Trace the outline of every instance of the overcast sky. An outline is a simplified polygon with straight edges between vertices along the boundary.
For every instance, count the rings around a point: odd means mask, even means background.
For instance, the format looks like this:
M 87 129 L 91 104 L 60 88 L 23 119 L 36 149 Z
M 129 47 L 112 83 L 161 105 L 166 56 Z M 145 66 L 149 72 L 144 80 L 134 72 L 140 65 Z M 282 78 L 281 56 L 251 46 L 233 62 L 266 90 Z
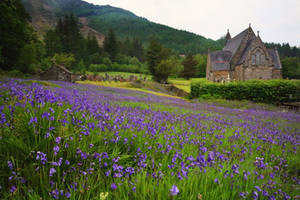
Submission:
M 262 40 L 266 42 L 285 43 L 289 42 L 291 46 L 300 46 L 300 0 L 84 0 L 99 5 L 109 5 L 122 8 L 130 11 L 139 16 L 144 17 L 151 21 L 198 34 L 215 40 L 226 34 L 228 28 L 232 37 L 248 27 L 250 22 L 255 33 L 259 29 Z

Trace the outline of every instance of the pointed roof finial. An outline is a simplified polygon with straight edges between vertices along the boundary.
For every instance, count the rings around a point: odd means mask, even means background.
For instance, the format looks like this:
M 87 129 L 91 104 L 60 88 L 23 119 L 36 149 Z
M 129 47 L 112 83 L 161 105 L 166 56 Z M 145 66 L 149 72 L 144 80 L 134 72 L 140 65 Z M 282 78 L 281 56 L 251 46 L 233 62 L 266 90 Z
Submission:
M 258 38 L 259 36 L 260 31 L 258 29 L 257 34 Z
M 251 23 L 249 23 L 249 28 L 251 28 Z
M 227 33 L 225 37 L 226 43 L 231 39 L 231 36 L 229 32 L 229 29 L 227 29 Z

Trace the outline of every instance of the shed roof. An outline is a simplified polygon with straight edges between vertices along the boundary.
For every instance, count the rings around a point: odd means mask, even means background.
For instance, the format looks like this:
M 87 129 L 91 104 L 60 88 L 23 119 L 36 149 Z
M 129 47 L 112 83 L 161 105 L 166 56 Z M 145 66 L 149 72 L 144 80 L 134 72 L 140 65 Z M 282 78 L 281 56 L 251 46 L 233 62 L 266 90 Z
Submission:
M 57 67 L 66 72 L 72 74 L 72 72 L 70 71 L 62 65 L 55 64 L 54 66 Z

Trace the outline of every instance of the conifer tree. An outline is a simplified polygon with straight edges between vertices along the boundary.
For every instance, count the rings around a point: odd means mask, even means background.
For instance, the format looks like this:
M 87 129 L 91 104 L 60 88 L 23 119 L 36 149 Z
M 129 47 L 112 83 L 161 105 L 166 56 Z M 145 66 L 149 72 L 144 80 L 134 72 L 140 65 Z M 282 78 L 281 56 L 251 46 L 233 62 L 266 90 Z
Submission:
M 165 82 L 168 78 L 172 71 L 172 66 L 170 60 L 167 60 L 170 55 L 170 51 L 166 48 L 164 48 L 154 37 L 151 41 L 149 46 L 147 50 L 147 59 L 149 70 L 152 75 L 154 80 L 161 83 Z
M 150 42 L 150 44 L 147 50 L 147 58 L 149 70 L 152 75 L 155 76 L 156 74 L 155 68 L 162 60 L 163 59 L 161 53 L 163 48 L 159 42 L 154 38 L 152 38 Z
M 105 36 L 104 45 L 104 51 L 108 53 L 111 60 L 114 61 L 116 60 L 116 58 L 118 51 L 117 43 L 115 35 L 112 29 L 110 29 L 106 37 Z
M 25 10 L 22 4 L 21 0 L 0 0 L 0 41 L 1 53 L 2 61 L 0 64 L 0 68 L 9 70 L 14 68 L 17 63 L 17 59 L 20 54 L 21 50 L 25 45 L 29 43 L 32 38 L 32 34 L 33 30 L 30 28 L 28 23 L 30 19 L 29 14 Z
M 184 71 L 183 69 L 182 76 L 187 79 L 188 79 L 195 76 L 197 71 L 196 67 L 198 63 L 197 62 L 191 54 L 190 54 L 186 56 L 182 63 L 183 67 L 184 65 Z
M 62 46 L 61 39 L 57 31 L 55 30 L 50 29 L 46 34 L 44 38 L 45 45 L 46 51 L 47 56 L 51 57 L 54 56 L 55 53 L 61 53 L 62 51 Z

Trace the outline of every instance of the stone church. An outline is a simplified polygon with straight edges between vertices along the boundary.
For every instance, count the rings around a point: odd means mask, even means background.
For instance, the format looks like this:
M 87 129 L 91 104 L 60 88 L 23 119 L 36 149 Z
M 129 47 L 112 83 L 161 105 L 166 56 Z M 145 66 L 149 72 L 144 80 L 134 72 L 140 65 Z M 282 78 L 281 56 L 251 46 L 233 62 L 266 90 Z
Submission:
M 226 44 L 222 51 L 208 52 L 206 78 L 211 81 L 218 82 L 243 81 L 253 79 L 278 79 L 282 78 L 281 71 L 282 68 L 278 52 L 276 49 L 267 49 L 259 36 L 259 31 L 256 36 L 250 25 L 248 28 L 236 36 L 232 38 L 228 30 L 225 38 Z

